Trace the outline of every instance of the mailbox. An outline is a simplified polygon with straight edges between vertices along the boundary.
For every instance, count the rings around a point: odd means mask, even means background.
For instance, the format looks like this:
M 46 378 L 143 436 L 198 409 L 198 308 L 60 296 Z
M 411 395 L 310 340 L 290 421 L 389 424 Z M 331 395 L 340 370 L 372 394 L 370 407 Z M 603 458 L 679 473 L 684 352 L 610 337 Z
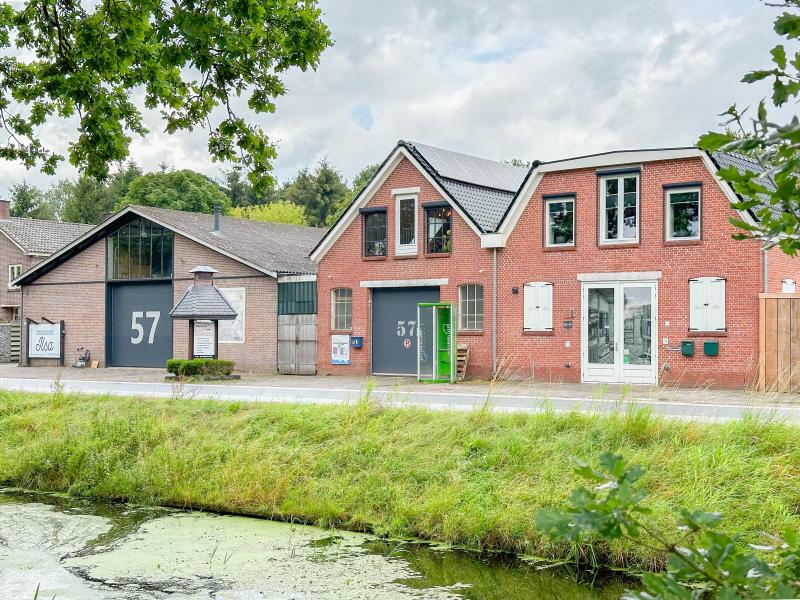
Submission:
M 707 356 L 718 356 L 719 352 L 719 340 L 708 340 L 704 342 L 704 354 Z
M 683 356 L 690 357 L 694 356 L 695 345 L 693 340 L 683 340 L 681 344 L 681 351 Z

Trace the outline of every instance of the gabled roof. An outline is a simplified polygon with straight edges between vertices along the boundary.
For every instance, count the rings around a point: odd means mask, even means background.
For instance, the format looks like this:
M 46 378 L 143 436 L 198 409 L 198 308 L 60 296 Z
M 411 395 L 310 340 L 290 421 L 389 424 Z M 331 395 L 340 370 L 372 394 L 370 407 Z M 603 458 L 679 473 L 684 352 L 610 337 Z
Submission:
M 777 188 L 773 179 L 767 168 L 760 164 L 757 160 L 738 153 L 717 151 L 711 154 L 713 160 L 719 168 L 725 168 L 731 166 L 742 174 L 748 171 L 759 175 L 755 178 L 755 182 L 763 186 L 771 192 L 775 192 Z M 779 216 L 782 211 L 781 205 L 772 205 L 769 201 L 768 195 L 762 194 L 758 194 L 759 198 L 762 202 L 762 207 L 770 210 L 775 217 Z M 757 212 L 758 208 L 749 210 L 751 215 L 754 219 L 758 220 Z
M 25 254 L 42 255 L 49 255 L 59 250 L 91 229 L 93 225 L 17 217 L 11 217 L 7 219 L 0 219 L 0 230 L 16 244 Z
M 325 229 L 266 222 L 222 216 L 219 236 L 214 231 L 214 214 L 188 212 L 161 208 L 133 205 L 133 209 L 140 215 L 167 226 L 177 232 L 215 249 L 222 250 L 272 273 L 311 274 L 316 273 L 316 266 L 308 257 L 309 253 L 325 233 Z
M 452 200 L 461 207 L 483 233 L 494 232 L 514 199 L 516 193 L 528 173 L 528 169 L 501 162 L 468 155 L 414 142 L 400 142 L 416 157 L 429 173 L 447 192 Z
M 317 261 L 357 215 L 357 207 L 363 206 L 403 158 L 410 160 L 466 221 L 477 235 L 495 231 L 514 200 L 517 189 L 527 177 L 528 169 L 414 142 L 400 140 L 364 187 L 310 253 L 313 259 Z
M 270 223 L 221 216 L 220 233 L 214 232 L 214 215 L 135 205 L 129 205 L 94 227 L 48 258 L 24 273 L 14 281 L 14 285 L 30 283 L 72 256 L 105 237 L 121 225 L 137 216 L 150 220 L 194 241 L 266 274 L 273 276 L 284 274 L 316 274 L 316 266 L 307 256 L 326 230 L 304 226 Z
M 171 317 L 175 319 L 218 320 L 234 320 L 238 314 L 218 288 L 212 285 L 195 285 L 189 286 L 170 313 Z

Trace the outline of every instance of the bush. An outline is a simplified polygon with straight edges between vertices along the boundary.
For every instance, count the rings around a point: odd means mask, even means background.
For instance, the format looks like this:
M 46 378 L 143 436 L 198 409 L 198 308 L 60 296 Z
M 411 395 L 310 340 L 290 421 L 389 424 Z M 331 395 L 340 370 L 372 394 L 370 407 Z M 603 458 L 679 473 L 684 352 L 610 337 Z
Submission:
M 228 360 L 202 358 L 197 358 L 195 359 L 171 359 L 167 361 L 167 371 L 176 375 L 189 377 L 199 375 L 221 376 L 226 375 L 230 375 L 233 371 L 235 362 Z

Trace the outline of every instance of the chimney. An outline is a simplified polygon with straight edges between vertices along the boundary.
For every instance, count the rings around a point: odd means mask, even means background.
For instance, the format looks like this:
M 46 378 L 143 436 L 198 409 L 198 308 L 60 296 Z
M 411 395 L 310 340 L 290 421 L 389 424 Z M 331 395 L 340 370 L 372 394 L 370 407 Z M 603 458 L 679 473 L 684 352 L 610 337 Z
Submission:
M 4 199 L 0 199 L 0 219 L 10 219 L 10 200 Z
M 193 285 L 205 285 L 214 286 L 213 282 L 214 274 L 219 272 L 217 270 L 209 266 L 197 266 L 190 271 L 193 276 Z
M 214 227 L 213 234 L 219 236 L 221 235 L 221 209 L 219 205 L 214 205 Z

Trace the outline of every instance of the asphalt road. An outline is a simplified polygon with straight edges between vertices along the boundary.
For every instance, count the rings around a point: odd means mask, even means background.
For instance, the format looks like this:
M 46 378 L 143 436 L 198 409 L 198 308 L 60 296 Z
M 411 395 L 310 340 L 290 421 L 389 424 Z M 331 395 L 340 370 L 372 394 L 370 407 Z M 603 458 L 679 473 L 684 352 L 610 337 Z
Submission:
M 526 395 L 497 393 L 488 398 L 488 404 L 493 410 L 516 412 L 535 412 L 550 409 L 557 411 L 610 412 L 640 408 L 652 410 L 653 414 L 682 419 L 717 420 L 736 419 L 748 414 L 783 421 L 800 421 L 800 406 L 759 404 L 685 402 L 639 398 L 631 398 L 624 400 Z M 64 391 L 89 394 L 218 400 L 225 401 L 312 403 L 323 404 L 341 404 L 357 401 L 364 393 L 362 389 L 327 387 L 290 387 L 237 384 L 186 384 L 77 380 L 61 380 Z M 416 405 L 436 409 L 471 410 L 487 405 L 487 396 L 483 393 L 387 390 L 383 389 L 371 391 L 371 398 L 387 405 L 398 406 Z M 25 378 L 0 378 L 0 388 L 36 392 L 51 392 L 54 388 L 54 380 Z

